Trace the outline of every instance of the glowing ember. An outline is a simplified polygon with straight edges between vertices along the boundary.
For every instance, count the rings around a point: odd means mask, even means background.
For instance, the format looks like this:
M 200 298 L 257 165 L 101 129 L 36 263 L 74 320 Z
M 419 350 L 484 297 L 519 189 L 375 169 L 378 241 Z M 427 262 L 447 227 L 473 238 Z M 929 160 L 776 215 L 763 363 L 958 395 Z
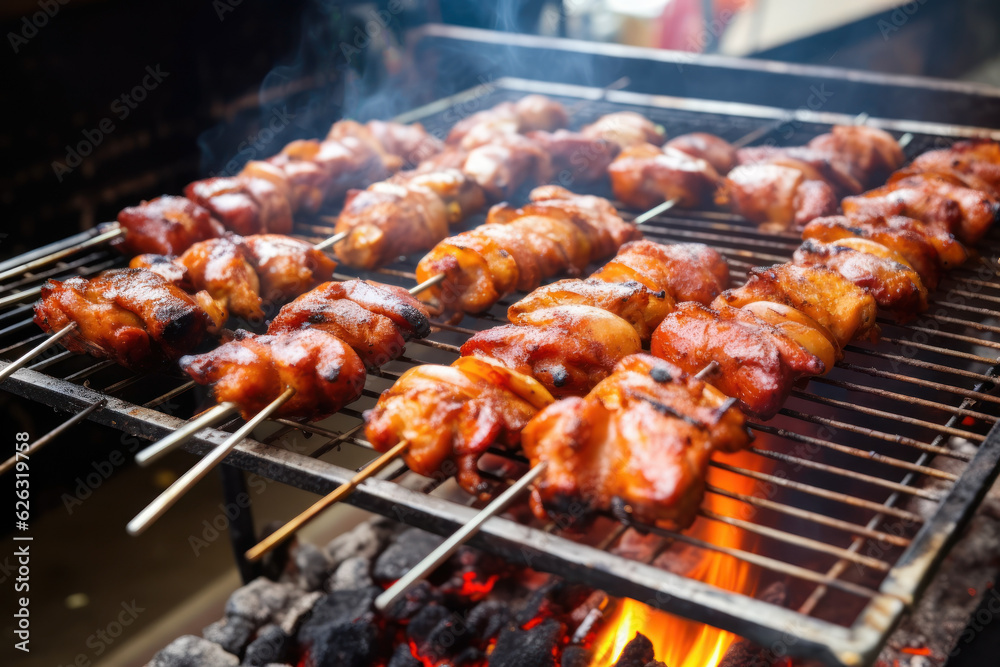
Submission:
M 484 582 L 476 581 L 476 572 L 468 571 L 463 574 L 463 583 L 461 588 L 459 594 L 474 600 L 480 599 L 492 591 L 495 584 L 498 579 L 498 575 L 492 575 Z
M 594 643 L 592 667 L 611 667 L 617 661 L 628 642 L 639 632 L 649 638 L 655 649 L 656 659 L 674 667 L 716 667 L 738 636 L 709 626 L 679 618 L 630 599 L 623 599 L 614 612 L 605 622 Z M 723 589 L 753 596 L 759 574 L 748 564 L 729 556 L 712 551 L 705 551 L 692 569 L 684 574 L 689 577 Z M 750 549 L 754 546 L 749 536 L 739 529 L 719 522 L 699 519 L 687 533 L 719 547 Z M 709 485 L 746 495 L 754 495 L 755 482 L 748 477 L 712 468 L 708 478 Z M 716 494 L 706 494 L 704 508 L 717 514 L 748 520 L 752 518 L 748 513 L 751 508 L 736 500 Z M 760 470 L 761 459 L 746 452 L 733 455 L 718 455 L 715 459 L 735 466 Z

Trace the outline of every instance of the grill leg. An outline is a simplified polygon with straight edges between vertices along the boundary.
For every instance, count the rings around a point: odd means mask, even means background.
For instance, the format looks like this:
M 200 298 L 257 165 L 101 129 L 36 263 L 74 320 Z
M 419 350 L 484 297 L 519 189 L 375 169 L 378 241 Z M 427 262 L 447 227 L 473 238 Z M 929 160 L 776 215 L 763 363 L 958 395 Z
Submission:
M 245 501 L 248 496 L 245 478 L 241 470 L 228 464 L 223 464 L 218 467 L 222 482 L 225 507 L 236 508 L 229 522 L 230 539 L 236 564 L 244 584 L 248 583 L 262 574 L 262 566 L 258 563 L 252 563 L 245 558 L 245 552 L 256 544 L 251 505 Z

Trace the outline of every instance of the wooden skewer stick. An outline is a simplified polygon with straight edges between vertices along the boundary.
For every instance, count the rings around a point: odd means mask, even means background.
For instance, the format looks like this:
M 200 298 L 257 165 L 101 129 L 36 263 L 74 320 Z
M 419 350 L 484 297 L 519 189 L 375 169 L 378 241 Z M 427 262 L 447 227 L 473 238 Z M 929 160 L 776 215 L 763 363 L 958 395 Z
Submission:
M 11 304 L 20 302 L 38 295 L 41 291 L 41 286 L 37 286 L 14 293 L 0 299 L 0 308 L 3 308 Z
M 17 266 L 0 273 L 0 281 L 24 274 L 96 245 L 102 244 L 124 234 L 124 229 L 118 225 L 109 230 L 78 244 Z
M 382 470 L 404 452 L 409 446 L 409 441 L 403 440 L 374 460 L 359 471 L 348 481 L 338 487 L 333 491 L 316 502 L 297 516 L 269 535 L 245 553 L 245 557 L 252 562 L 257 561 L 289 538 L 303 526 L 317 516 L 328 507 L 340 501 L 347 496 L 364 481 Z
M 406 574 L 375 599 L 375 607 L 380 610 L 385 610 L 406 593 L 414 584 L 423 579 L 450 557 L 491 518 L 502 511 L 546 470 L 547 464 L 543 460 L 491 502 Z
M 672 198 L 635 217 L 632 221 L 636 226 L 642 225 L 652 219 L 656 216 L 676 206 L 679 200 L 678 198 Z
M 106 399 L 103 399 L 89 406 L 81 412 L 75 415 L 32 443 L 26 451 L 17 454 L 9 459 L 0 466 L 0 477 L 13 468 L 18 460 L 27 459 L 64 432 L 76 424 L 84 420 L 92 413 L 99 408 L 106 404 Z
M 127 524 L 127 532 L 134 536 L 140 535 L 172 506 L 192 487 L 228 456 L 235 447 L 252 433 L 254 429 L 295 395 L 295 389 L 289 387 L 268 405 L 222 443 L 207 454 Z
M 189 422 L 182 427 L 136 454 L 135 460 L 139 465 L 144 467 L 156 461 L 169 452 L 177 448 L 197 432 L 218 422 L 239 410 L 237 404 L 232 402 L 223 402 L 208 410 L 195 419 Z
M 15 372 L 24 366 L 43 351 L 56 344 L 60 340 L 77 328 L 76 322 L 71 323 L 9 364 L 0 371 L 0 384 Z

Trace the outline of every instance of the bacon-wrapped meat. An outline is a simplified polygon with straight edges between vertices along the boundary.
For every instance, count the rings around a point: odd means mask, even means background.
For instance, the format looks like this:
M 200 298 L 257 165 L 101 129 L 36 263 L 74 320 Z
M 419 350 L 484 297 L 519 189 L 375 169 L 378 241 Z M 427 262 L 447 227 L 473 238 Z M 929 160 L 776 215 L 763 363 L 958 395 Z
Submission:
M 615 197 L 630 207 L 643 210 L 651 208 L 671 199 L 677 199 L 680 207 L 695 207 L 710 201 L 719 181 L 719 175 L 709 162 L 674 147 L 659 148 L 651 144 L 640 144 L 624 150 L 614 161 L 608 169 Z
M 429 477 L 454 475 L 462 488 L 475 495 L 487 492 L 490 486 L 482 479 L 477 466 L 479 458 L 490 446 L 513 447 L 519 442 L 522 427 L 543 407 L 554 400 L 539 383 L 531 378 L 483 359 L 464 357 L 447 366 L 425 364 L 408 369 L 379 399 L 374 409 L 366 412 L 366 438 L 377 451 L 387 451 L 404 439 L 410 443 L 404 455 L 406 463 L 413 471 Z
M 403 351 L 406 341 L 412 338 L 423 338 L 431 332 L 428 314 L 423 305 L 402 288 L 359 280 L 327 282 L 309 291 L 283 307 L 267 328 L 271 334 L 309 328 L 316 328 L 332 333 L 352 347 L 369 368 L 376 368 L 399 356 Z
M 297 392 L 275 413 L 276 417 L 291 419 L 306 418 L 317 420 L 334 413 L 361 396 L 366 377 L 364 365 L 358 356 L 349 346 L 332 334 L 315 328 L 272 335 L 257 335 L 239 329 L 232 339 L 215 349 L 202 354 L 182 357 L 179 362 L 182 369 L 197 383 L 212 386 L 214 397 L 218 402 L 231 401 L 237 403 L 244 418 L 248 419 L 272 402 L 287 388 L 294 388 Z
M 446 144 L 468 150 L 491 142 L 499 137 L 539 130 L 551 131 L 565 126 L 568 121 L 568 114 L 560 103 L 541 95 L 528 95 L 515 102 L 505 102 L 483 111 L 478 112 L 460 121 L 453 126 L 446 140 Z
M 125 235 L 114 240 L 113 245 L 130 256 L 145 253 L 169 255 L 178 255 L 194 243 L 223 235 L 225 229 L 205 208 L 184 197 L 170 196 L 165 195 L 122 210 L 118 215 L 118 221 L 125 231 Z
M 542 410 L 524 429 L 521 444 L 533 465 L 547 464 L 531 495 L 535 515 L 584 520 L 597 511 L 609 511 L 621 520 L 658 524 L 666 528 L 683 529 L 692 523 L 703 496 L 709 460 L 714 450 L 738 451 L 751 441 L 743 416 L 719 392 L 672 365 L 647 355 L 633 355 L 623 360 L 613 373 L 583 398 L 566 398 Z M 568 506 L 578 511 L 582 505 L 588 512 L 567 511 Z
M 738 164 L 745 165 L 770 164 L 784 166 L 800 171 L 806 180 L 826 182 L 838 196 L 856 195 L 864 191 L 864 186 L 852 173 L 851 166 L 843 157 L 813 148 L 803 147 L 788 147 L 757 146 L 740 149 L 737 153 Z
M 64 281 L 50 280 L 43 286 L 40 299 L 34 306 L 34 322 L 45 331 L 55 333 L 75 322 L 75 330 L 62 339 L 62 344 L 69 350 L 111 360 L 133 370 L 144 370 L 187 353 L 200 343 L 207 331 L 216 329 L 223 323 L 214 319 L 199 303 L 212 304 L 205 294 L 191 296 L 153 272 L 140 269 L 114 269 L 102 273 L 93 278 L 74 277 Z
M 549 181 L 553 175 L 552 159 L 540 143 L 520 134 L 500 135 L 488 143 L 477 146 L 469 151 L 462 165 L 462 171 L 482 187 L 493 202 L 511 198 L 524 187 Z
M 850 168 L 855 179 L 865 187 L 870 187 L 885 180 L 891 172 L 901 167 L 905 159 L 903 152 L 897 141 L 893 136 L 881 129 L 858 125 L 843 126 L 839 125 L 832 128 L 830 133 L 818 136 L 809 142 L 808 148 L 817 150 L 840 157 Z
M 616 250 L 626 241 L 638 236 L 638 229 L 621 219 L 609 202 L 598 197 L 574 195 L 560 188 L 549 186 L 532 191 L 532 203 L 519 209 L 502 206 L 492 209 L 486 224 L 440 242 L 418 264 L 416 274 L 419 283 L 439 274 L 448 276 L 443 282 L 424 292 L 440 302 L 448 310 L 473 313 L 485 311 L 503 296 L 517 289 L 526 291 L 537 287 L 542 279 L 561 273 L 578 274 L 591 262 Z
M 607 169 L 622 149 L 619 145 L 608 140 L 590 137 L 582 133 L 561 129 L 554 132 L 532 132 L 527 135 L 529 139 L 536 142 L 549 157 L 551 165 L 551 177 L 560 184 L 567 185 L 571 183 L 588 184 L 603 180 L 607 175 Z
M 925 152 L 913 160 L 909 168 L 914 170 L 938 172 L 948 170 L 971 176 L 990 185 L 993 189 L 1000 189 L 1000 143 L 984 139 L 957 142 L 950 148 Z
M 242 235 L 270 232 L 287 234 L 292 228 L 292 211 L 288 193 L 269 180 L 257 177 L 237 176 L 233 177 L 213 177 L 190 183 L 185 189 L 185 196 L 208 210 L 230 230 Z

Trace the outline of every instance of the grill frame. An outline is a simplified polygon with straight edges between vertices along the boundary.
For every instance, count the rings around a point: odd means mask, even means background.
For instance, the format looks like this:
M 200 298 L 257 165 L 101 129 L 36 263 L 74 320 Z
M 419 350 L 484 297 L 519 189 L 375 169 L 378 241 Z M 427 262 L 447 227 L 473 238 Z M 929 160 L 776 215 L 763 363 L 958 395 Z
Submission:
M 471 543 L 510 559 L 608 590 L 611 594 L 632 597 L 662 609 L 741 634 L 764 646 L 781 645 L 790 654 L 819 659 L 830 666 L 869 664 L 905 609 L 912 604 L 997 474 L 1000 457 L 1000 434 L 994 424 L 935 512 L 912 539 L 851 627 L 846 627 L 723 590 L 500 517 L 489 520 Z M 185 421 L 37 371 L 21 370 L 3 388 L 32 401 L 64 409 L 81 410 L 104 398 L 107 406 L 94 412 L 89 419 L 144 438 L 159 439 Z M 440 534 L 448 534 L 474 515 L 475 509 L 407 488 L 386 479 L 373 479 L 360 486 L 349 499 L 352 504 Z M 243 442 L 226 461 L 244 470 L 323 495 L 350 478 L 353 471 L 275 445 L 265 440 Z M 802 111 L 790 113 L 778 108 L 612 91 L 606 95 L 606 103 L 669 109 L 695 113 L 733 114 L 757 122 L 816 124 L 849 123 L 854 117 L 838 113 Z M 493 84 L 505 93 L 543 92 L 567 98 L 596 99 L 602 92 L 592 88 L 502 78 Z M 1000 131 L 887 119 L 870 119 L 869 124 L 894 130 L 954 137 L 986 134 L 1000 140 Z M 404 114 L 403 121 L 420 120 L 483 95 L 478 86 Z M 201 454 L 223 441 L 227 432 L 210 428 L 189 443 L 188 450 Z M 69 247 L 100 232 L 96 230 L 48 246 L 47 251 Z M 409 279 L 409 273 L 390 270 L 368 277 Z M 0 264 L 0 271 L 32 258 L 39 250 Z M 727 220 L 726 214 L 705 213 L 704 220 Z M 404 472 L 399 467 L 383 477 L 394 478 Z M 924 451 L 918 460 L 922 466 L 931 452 Z M 997 372 L 996 363 L 982 376 L 987 377 Z M 945 426 L 957 423 L 960 415 L 955 413 Z M 984 379 L 975 386 L 976 393 L 988 383 Z

